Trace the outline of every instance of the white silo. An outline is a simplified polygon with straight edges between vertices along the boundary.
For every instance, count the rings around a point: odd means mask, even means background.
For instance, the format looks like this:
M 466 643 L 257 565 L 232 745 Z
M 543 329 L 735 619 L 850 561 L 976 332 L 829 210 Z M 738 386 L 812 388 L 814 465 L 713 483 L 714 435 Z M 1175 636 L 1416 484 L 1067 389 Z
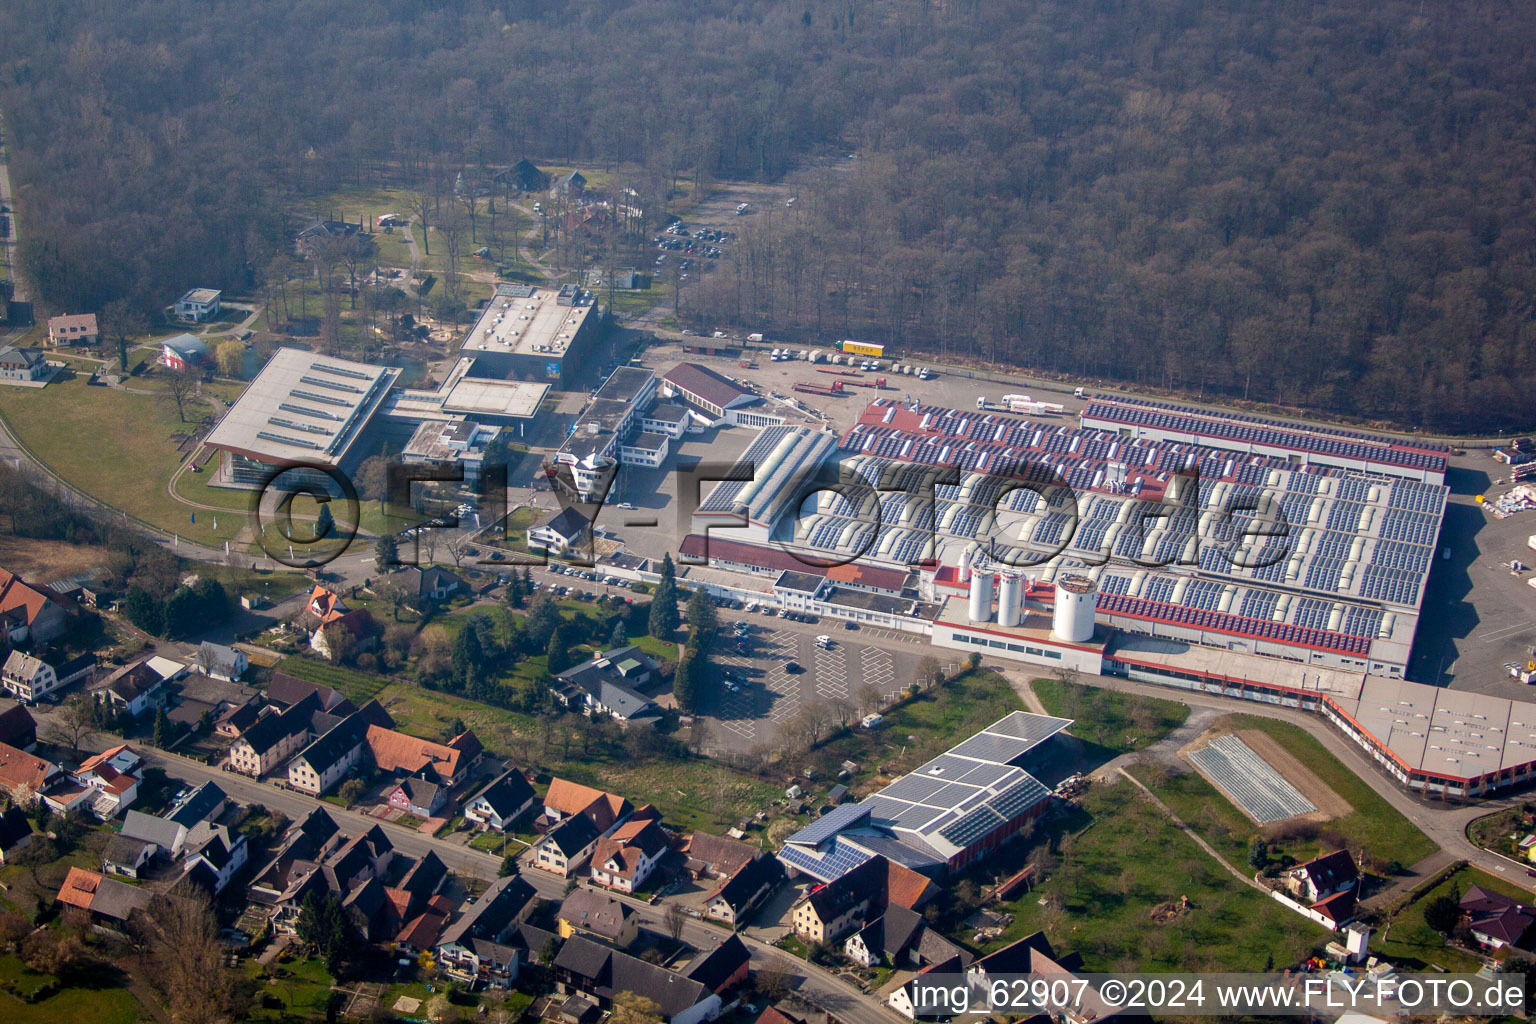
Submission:
M 963 584 L 969 582 L 971 576 L 972 566 L 972 553 L 971 548 L 967 546 L 962 553 L 958 568 L 958 582 Z M 1536 549 L 1536 542 L 1533 542 L 1532 547 Z
M 1052 633 L 1058 639 L 1068 642 L 1086 642 L 1092 639 L 1095 627 L 1094 620 L 1096 605 L 1096 583 L 1088 577 L 1076 575 L 1064 575 L 1055 580 L 1055 600 L 1053 616 Z
M 1000 625 L 1014 627 L 1019 626 L 1022 620 L 1022 580 L 1020 576 L 1012 574 L 1005 574 L 999 577 L 998 600 L 998 621 Z
M 975 572 L 971 578 L 969 594 L 969 618 L 972 623 L 981 623 L 990 621 L 992 616 L 993 576 L 992 572 Z

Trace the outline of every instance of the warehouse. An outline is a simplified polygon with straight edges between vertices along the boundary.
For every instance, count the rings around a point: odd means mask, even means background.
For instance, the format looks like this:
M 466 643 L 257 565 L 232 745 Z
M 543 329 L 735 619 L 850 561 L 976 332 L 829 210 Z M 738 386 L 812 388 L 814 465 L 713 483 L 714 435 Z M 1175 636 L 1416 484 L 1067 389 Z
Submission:
M 803 874 L 825 883 L 835 880 L 876 855 L 931 876 L 959 870 L 1006 843 L 1047 806 L 1051 791 L 1039 776 L 1048 772 L 1055 746 L 1048 741 L 1072 725 L 1072 721 L 1018 711 L 1008 715 L 858 803 L 840 805 L 788 838 L 777 856 L 793 876 Z
M 566 284 L 557 291 L 530 285 L 500 284 L 463 344 L 461 355 L 474 358 L 483 371 L 498 377 L 550 383 L 568 389 L 590 365 L 592 347 L 601 327 L 601 319 L 593 294 Z
M 1106 431 L 883 400 L 875 400 L 842 439 L 842 470 L 865 485 L 821 491 L 776 531 L 810 552 L 856 554 L 877 564 L 910 565 L 930 558 L 944 566 L 959 566 L 965 552 L 981 552 L 993 571 L 1017 572 L 1033 583 L 1050 584 L 1061 572 L 1082 575 L 1096 582 L 1099 621 L 1120 630 L 1319 666 L 1401 678 L 1410 656 L 1424 590 L 1436 549 L 1448 490 L 1416 478 L 1425 467 L 1405 466 L 1407 476 L 1296 462 L 1282 454 L 1236 452 L 1185 442 L 1130 438 Z M 942 570 L 925 575 L 926 597 L 965 593 L 969 584 Z M 958 483 L 934 484 L 939 472 L 957 473 Z
M 375 366 L 292 348 L 279 348 L 207 437 L 205 444 L 223 453 L 211 486 L 259 490 L 279 467 L 309 464 L 347 472 L 368 447 L 360 442 L 401 372 L 399 368 Z
M 723 425 L 762 428 L 784 424 L 784 417 L 763 410 L 763 400 L 712 369 L 695 363 L 680 363 L 661 378 L 663 394 L 686 407 L 700 426 Z

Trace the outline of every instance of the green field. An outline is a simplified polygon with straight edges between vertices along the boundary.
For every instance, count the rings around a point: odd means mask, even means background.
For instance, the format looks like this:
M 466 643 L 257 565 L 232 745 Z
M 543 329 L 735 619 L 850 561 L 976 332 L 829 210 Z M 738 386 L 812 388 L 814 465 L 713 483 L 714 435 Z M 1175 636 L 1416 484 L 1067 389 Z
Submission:
M 1237 730 L 1259 729 L 1272 737 L 1353 807 L 1352 813 L 1322 824 L 1313 835 L 1303 834 L 1283 839 L 1281 851 L 1301 861 L 1334 848 L 1340 838 L 1352 848 L 1363 848 L 1368 858 L 1383 864 L 1395 860 L 1408 867 L 1434 852 L 1436 846 L 1362 779 L 1335 758 L 1307 732 L 1295 726 L 1267 718 L 1240 714 L 1228 716 L 1217 724 Z M 1234 864 L 1246 864 L 1250 840 L 1262 830 L 1194 770 L 1166 776 L 1139 765 L 1132 772 Z
M 180 423 L 174 406 L 156 395 L 142 395 L 104 387 L 90 387 L 83 376 L 51 384 L 44 389 L 0 388 L 0 413 L 11 432 L 34 454 L 73 485 L 112 506 L 193 541 L 212 546 L 234 538 L 246 517 L 237 514 L 224 516 L 188 507 L 174 500 L 166 490 L 171 478 L 187 453 L 178 452 L 171 435 L 190 431 L 192 425 Z M 233 508 L 243 508 L 247 497 L 239 492 L 211 492 L 193 487 L 198 500 Z M 230 400 L 239 394 L 239 386 L 205 383 L 204 393 Z M 214 413 L 212 406 L 199 401 L 186 406 L 189 421 Z M 152 379 L 133 381 L 133 387 L 151 390 L 157 386 Z
M 255 1005 L 246 1014 L 244 1019 L 280 1022 L 295 1018 L 324 1019 L 331 996 L 332 979 L 322 963 L 311 958 L 276 965 L 270 983 L 266 983 L 261 966 L 253 959 L 245 965 L 247 975 L 259 981 Z M 283 1004 L 282 1008 L 266 1008 L 261 1005 L 263 996 L 274 998 Z
M 1114 785 L 1091 787 L 1070 816 L 1049 822 L 1046 831 L 1061 835 L 1059 856 L 1033 891 L 1000 906 L 1016 917 L 1003 936 L 985 946 L 987 952 L 1043 928 L 1058 952 L 1078 951 L 1089 971 L 1258 971 L 1272 955 L 1276 968 L 1288 967 L 1328 941 L 1329 933 L 1244 884 L 1226 872 L 1131 784 L 1123 780 Z M 1164 924 L 1152 920 L 1152 909 L 1187 896 L 1194 908 Z
M 10 1024 L 132 1024 L 143 1015 L 139 1004 L 127 989 L 115 986 L 108 978 L 102 978 L 102 987 L 69 986 L 38 1002 L 28 1003 L 5 991 L 0 991 L 0 1020 Z M 17 956 L 0 957 L 0 977 L 27 993 L 53 980 L 28 969 Z
M 1117 753 L 1146 747 L 1184 723 L 1189 714 L 1188 706 L 1176 701 L 1152 698 L 1106 688 L 1042 678 L 1033 681 L 1032 688 L 1042 704 L 1053 716 L 1074 719 L 1070 734 L 1084 741 Z

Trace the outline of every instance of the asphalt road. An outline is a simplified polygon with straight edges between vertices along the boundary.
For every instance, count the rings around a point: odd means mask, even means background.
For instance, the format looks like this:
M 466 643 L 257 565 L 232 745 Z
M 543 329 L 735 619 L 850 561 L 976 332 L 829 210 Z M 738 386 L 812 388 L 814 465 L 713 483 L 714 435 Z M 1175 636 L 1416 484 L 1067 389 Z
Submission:
M 416 858 L 431 850 L 456 874 L 488 880 L 496 878 L 502 858 L 391 824 L 272 785 L 148 748 L 140 748 L 146 760 L 163 768 L 169 777 L 191 785 L 212 779 L 236 802 L 261 804 L 296 820 L 320 805 L 346 829 L 353 832 L 380 825 L 397 851 Z M 853 1024 L 890 1024 L 901 1017 L 820 968 L 798 960 L 749 935 L 742 934 L 757 967 L 779 962 L 799 977 L 794 988 L 799 997 Z M 720 928 L 691 919 L 685 922 L 682 938 L 696 948 L 707 950 L 719 944 L 728 935 Z M 563 898 L 566 880 L 530 867 L 522 875 L 544 899 L 558 901 Z M 640 923 L 664 934 L 666 903 L 650 904 L 614 893 L 637 910 Z

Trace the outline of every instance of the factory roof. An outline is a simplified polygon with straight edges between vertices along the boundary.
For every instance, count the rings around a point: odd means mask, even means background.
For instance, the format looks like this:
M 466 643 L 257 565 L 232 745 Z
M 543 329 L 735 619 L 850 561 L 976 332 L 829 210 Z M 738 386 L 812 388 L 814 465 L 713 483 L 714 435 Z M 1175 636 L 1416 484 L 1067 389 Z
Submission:
M 485 353 L 543 355 L 555 358 L 562 357 L 586 319 L 597 307 L 585 293 L 574 304 L 562 305 L 555 290 L 525 285 L 501 284 L 498 288 L 462 346 L 462 354 L 469 356 Z
M 905 857 L 920 865 L 947 861 L 1049 796 L 1046 786 L 1020 765 L 1044 742 L 1073 724 L 1068 720 L 1019 711 L 1009 714 L 858 803 L 840 805 L 789 837 L 779 856 L 787 865 L 829 882 L 876 854 Z
M 697 515 L 743 515 L 753 523 L 770 524 L 805 498 L 812 489 L 818 470 L 835 448 L 836 436 L 828 432 L 804 427 L 786 426 L 765 427 L 736 461 L 731 475 L 741 478 L 719 482 L 699 507 Z
M 399 368 L 375 366 L 292 348 L 279 348 L 208 436 L 206 444 L 268 463 L 311 462 L 334 466 L 343 460 L 400 374 Z

